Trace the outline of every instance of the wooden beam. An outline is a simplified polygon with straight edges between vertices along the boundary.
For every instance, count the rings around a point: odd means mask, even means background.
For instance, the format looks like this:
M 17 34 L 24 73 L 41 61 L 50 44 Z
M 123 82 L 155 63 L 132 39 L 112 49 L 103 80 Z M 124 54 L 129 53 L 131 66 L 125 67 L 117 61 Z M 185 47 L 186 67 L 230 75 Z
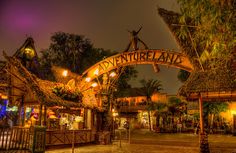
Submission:
M 6 83 L 2 83 L 1 82 L 0 87 L 7 87 L 9 85 Z
M 22 97 L 22 95 L 10 95 L 7 97 Z
M 229 100 L 236 100 L 236 91 L 221 91 L 217 92 L 201 92 L 201 96 L 204 101 L 208 101 L 212 99 L 216 99 Z M 199 94 L 195 92 L 196 93 L 192 93 L 187 96 L 187 99 L 195 99 L 195 100 L 199 99 Z
M 21 91 L 26 92 L 26 90 L 27 89 L 23 88 L 13 85 L 10 86 L 13 88 L 15 88 Z
M 21 81 L 25 84 L 27 83 L 22 79 L 13 73 L 7 70 L 6 69 L 7 73 L 8 73 L 13 76 L 20 80 Z

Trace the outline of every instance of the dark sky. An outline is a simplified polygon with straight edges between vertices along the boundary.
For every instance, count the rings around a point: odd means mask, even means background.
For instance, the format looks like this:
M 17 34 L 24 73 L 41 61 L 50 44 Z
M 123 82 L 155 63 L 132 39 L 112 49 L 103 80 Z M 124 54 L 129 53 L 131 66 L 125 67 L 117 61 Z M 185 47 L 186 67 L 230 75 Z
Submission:
M 83 35 L 91 40 L 95 47 L 96 47 L 118 51 L 122 51 L 127 45 L 129 41 L 129 34 L 126 30 L 138 30 L 141 25 L 143 27 L 138 36 L 147 44 L 150 49 L 166 49 L 178 51 L 178 48 L 167 27 L 158 15 L 157 10 L 157 6 L 172 10 L 177 10 L 178 6 L 175 0 L 38 0 L 0 0 L 0 49 L 5 51 L 11 56 L 23 43 L 27 36 L 31 36 L 34 38 L 37 51 L 41 50 L 48 47 L 50 42 L 50 36 L 55 32 L 61 31 L 76 34 Z M 170 94 L 176 94 L 177 90 L 181 84 L 177 79 L 177 75 L 178 69 L 161 66 L 161 72 L 157 74 L 153 71 L 152 66 L 141 65 L 143 66 L 136 66 L 139 72 L 139 78 L 131 81 L 138 86 L 139 79 L 143 78 L 148 79 L 152 78 L 161 80 L 163 85 L 164 91 Z M 0 59 L 3 59 L 2 54 L 0 54 Z

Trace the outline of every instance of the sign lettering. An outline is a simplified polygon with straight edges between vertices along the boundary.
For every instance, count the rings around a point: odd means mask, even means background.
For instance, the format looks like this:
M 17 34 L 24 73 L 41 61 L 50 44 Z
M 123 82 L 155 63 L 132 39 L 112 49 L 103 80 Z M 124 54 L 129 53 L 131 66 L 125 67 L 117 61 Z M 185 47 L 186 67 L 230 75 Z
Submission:
M 82 74 L 85 74 L 91 77 L 93 76 L 95 71 L 99 71 L 99 75 L 116 68 L 122 66 L 124 66 L 136 64 L 154 64 L 152 63 L 167 65 L 183 69 L 188 71 L 192 71 L 193 67 L 191 63 L 188 58 L 184 55 L 180 53 L 167 51 L 161 50 L 137 50 L 139 51 L 125 52 L 109 57 L 96 64 L 87 70 Z

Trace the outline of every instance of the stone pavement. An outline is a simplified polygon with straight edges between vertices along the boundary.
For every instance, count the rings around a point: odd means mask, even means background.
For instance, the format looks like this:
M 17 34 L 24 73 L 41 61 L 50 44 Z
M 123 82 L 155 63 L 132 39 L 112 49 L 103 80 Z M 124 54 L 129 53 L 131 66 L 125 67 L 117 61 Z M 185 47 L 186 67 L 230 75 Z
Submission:
M 127 137 L 127 133 L 123 133 L 124 135 L 122 141 L 118 140 L 113 141 L 113 143 L 109 145 L 95 145 L 93 144 L 81 146 L 76 146 L 74 153 L 199 153 L 199 139 L 198 135 L 192 134 L 185 134 L 179 133 L 173 134 L 166 134 L 151 132 L 147 130 L 138 130 L 132 131 L 131 138 L 131 144 L 128 143 Z M 236 153 L 236 136 L 228 135 L 209 135 L 208 139 L 209 141 L 210 153 Z M 45 153 L 72 153 L 72 149 L 71 148 L 55 149 L 48 149 Z M 121 141 L 121 146 L 119 145 Z
M 114 142 L 110 145 L 91 145 L 76 147 L 74 151 L 74 153 L 199 153 L 198 145 L 196 146 L 190 145 L 192 146 L 188 146 L 184 144 L 180 145 L 173 145 L 169 144 L 161 145 L 152 143 L 150 144 L 130 144 L 126 141 L 122 141 L 121 143 L 121 147 L 120 148 L 120 143 L 121 142 L 118 141 Z M 227 147 L 218 146 L 212 145 L 210 145 L 210 149 L 211 153 L 236 153 L 236 144 L 232 144 Z M 66 149 L 47 150 L 46 153 L 71 153 L 73 149 L 69 148 L 64 148 Z
M 80 146 L 76 146 L 74 153 L 199 153 L 199 139 L 198 135 L 190 134 L 163 134 L 145 131 L 134 131 L 131 136 L 131 144 L 129 144 L 127 139 L 117 140 L 113 141 L 113 143 L 109 145 L 95 145 L 93 144 Z M 210 153 L 236 153 L 236 136 L 228 135 L 209 135 L 208 139 L 209 141 Z M 62 149 L 51 149 L 46 151 L 46 153 L 72 153 L 72 148 L 64 148 Z M 121 141 L 121 146 L 119 145 Z
M 129 144 L 127 139 L 117 140 L 113 141 L 113 143 L 109 145 L 102 145 L 88 144 L 80 146 L 75 147 L 74 153 L 199 153 L 199 145 L 198 141 L 199 141 L 198 135 L 190 134 L 164 134 L 142 131 L 133 132 L 131 136 L 131 144 Z M 208 139 L 209 141 L 210 153 L 236 153 L 236 136 L 228 135 L 209 135 Z M 45 153 L 73 153 L 70 146 L 66 148 L 56 149 L 47 149 Z M 29 153 L 22 151 L 10 151 L 4 152 L 0 151 L 0 153 Z M 121 146 L 119 145 L 121 141 Z
M 74 153 L 174 153 L 198 153 L 198 148 L 196 147 L 186 147 L 180 146 L 182 147 L 176 146 L 171 146 L 151 145 L 147 145 L 133 144 L 129 144 L 126 142 L 122 142 L 121 146 L 120 148 L 119 143 L 116 142 L 111 145 L 94 145 L 77 147 L 74 151 Z M 73 149 L 69 148 L 65 148 L 67 149 L 51 150 L 47 150 L 46 153 L 71 153 Z

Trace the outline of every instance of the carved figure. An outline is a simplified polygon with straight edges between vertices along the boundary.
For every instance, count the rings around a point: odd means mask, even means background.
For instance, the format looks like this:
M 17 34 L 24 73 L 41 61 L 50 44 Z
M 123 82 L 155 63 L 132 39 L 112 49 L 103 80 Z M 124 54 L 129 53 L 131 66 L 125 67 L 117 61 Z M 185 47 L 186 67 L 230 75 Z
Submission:
M 130 48 L 131 44 L 133 48 L 133 50 L 138 50 L 138 42 L 141 42 L 145 49 L 148 49 L 147 45 L 138 37 L 138 34 L 142 28 L 141 26 L 138 31 L 132 30 L 134 31 L 129 31 L 128 29 L 129 34 L 130 32 L 131 38 L 131 39 L 126 49 L 125 50 L 126 53 Z
M 138 31 L 132 30 L 134 31 L 129 31 L 128 29 L 128 31 L 131 35 L 131 39 L 127 47 L 124 52 L 128 52 L 128 49 L 129 51 L 131 44 L 133 48 L 133 50 L 137 50 L 139 49 L 138 46 L 138 42 L 142 42 L 140 43 L 145 47 L 143 48 L 148 49 L 147 45 L 138 37 L 138 34 L 142 28 L 141 26 Z M 157 64 L 153 63 L 153 68 L 156 73 L 158 73 L 160 70 L 159 66 Z M 119 68 L 118 70 L 120 70 Z

